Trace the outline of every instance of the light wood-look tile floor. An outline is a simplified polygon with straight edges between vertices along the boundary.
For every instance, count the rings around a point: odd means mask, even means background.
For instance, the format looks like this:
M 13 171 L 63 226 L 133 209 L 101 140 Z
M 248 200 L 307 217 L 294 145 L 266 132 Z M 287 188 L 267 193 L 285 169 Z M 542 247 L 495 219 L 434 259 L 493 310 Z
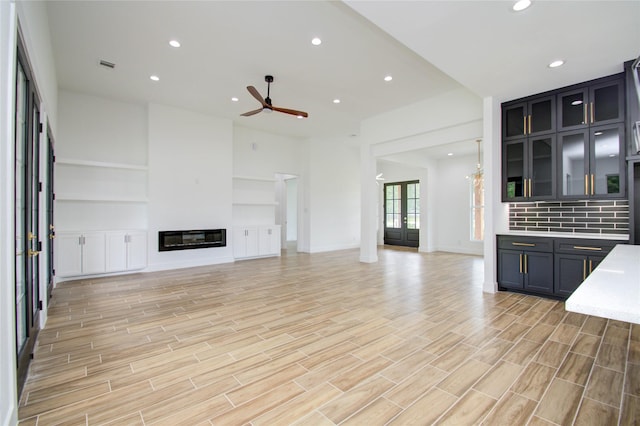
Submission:
M 442 253 L 424 254 L 381 247 L 378 264 L 359 263 L 357 250 L 295 255 L 190 269 L 67 282 L 55 288 L 47 326 L 40 334 L 28 381 L 21 397 L 19 416 L 21 425 L 335 425 L 416 425 L 439 424 L 472 425 L 594 425 L 637 424 L 640 420 L 640 326 L 566 312 L 562 302 L 511 293 L 486 294 L 482 292 L 483 264 L 479 257 Z

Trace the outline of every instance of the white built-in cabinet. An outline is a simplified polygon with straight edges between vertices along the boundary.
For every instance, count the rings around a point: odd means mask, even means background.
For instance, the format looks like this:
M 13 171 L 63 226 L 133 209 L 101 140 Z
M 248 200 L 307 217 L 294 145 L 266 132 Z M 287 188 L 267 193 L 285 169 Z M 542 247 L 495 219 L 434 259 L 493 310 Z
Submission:
M 147 264 L 147 165 L 142 165 L 57 157 L 54 164 L 55 219 L 56 239 L 55 254 L 56 264 L 55 271 L 56 277 L 74 277 L 144 269 Z
M 258 226 L 234 227 L 233 234 L 233 251 L 235 259 L 242 259 L 273 256 L 279 256 L 281 252 L 280 247 L 281 242 L 280 235 L 280 225 L 263 225 Z
M 60 277 L 65 277 L 85 275 L 100 274 L 106 272 L 105 256 L 105 232 L 58 232 L 55 239 L 56 243 L 55 251 L 56 263 L 56 275 Z
M 115 272 L 144 269 L 147 264 L 147 233 L 143 231 L 111 231 L 106 233 L 106 272 Z
M 271 178 L 244 176 L 233 176 L 233 216 L 234 220 L 233 237 L 233 251 L 235 259 L 242 259 L 273 256 L 279 256 L 281 247 L 280 225 L 275 225 L 275 210 L 278 204 L 275 200 L 275 190 L 276 180 Z
M 143 231 L 78 231 L 76 232 L 57 232 L 56 237 L 55 255 L 56 259 L 56 277 L 71 277 L 138 270 L 146 268 L 147 262 L 147 233 Z

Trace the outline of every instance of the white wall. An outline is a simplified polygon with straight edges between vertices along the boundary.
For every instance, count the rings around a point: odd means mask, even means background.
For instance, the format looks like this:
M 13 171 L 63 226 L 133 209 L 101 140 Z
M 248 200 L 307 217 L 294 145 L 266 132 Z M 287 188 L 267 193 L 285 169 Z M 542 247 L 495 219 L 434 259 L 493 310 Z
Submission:
M 471 229 L 470 212 L 470 180 L 464 178 L 476 170 L 477 157 L 473 155 L 460 157 L 448 157 L 438 161 L 436 203 L 438 207 L 436 211 L 436 250 L 460 253 L 483 255 L 483 243 L 470 240 Z
M 59 94 L 59 131 L 56 139 L 56 157 L 88 160 L 111 163 L 120 163 L 147 166 L 147 105 L 133 104 L 80 93 L 61 90 Z
M 149 235 L 149 270 L 168 269 L 213 264 L 232 261 L 231 235 L 232 171 L 233 130 L 231 120 L 218 118 L 167 106 L 152 104 L 148 108 L 148 123 L 149 145 L 148 157 L 149 175 L 148 231 Z M 212 229 L 227 228 L 227 247 L 221 247 L 193 250 L 158 252 L 158 232 L 171 230 Z
M 347 144 L 343 139 L 315 139 L 310 141 L 309 148 L 309 185 L 307 190 L 310 197 L 308 208 L 310 227 L 310 237 L 309 252 L 320 252 L 358 247 L 360 243 L 360 157 L 359 148 Z

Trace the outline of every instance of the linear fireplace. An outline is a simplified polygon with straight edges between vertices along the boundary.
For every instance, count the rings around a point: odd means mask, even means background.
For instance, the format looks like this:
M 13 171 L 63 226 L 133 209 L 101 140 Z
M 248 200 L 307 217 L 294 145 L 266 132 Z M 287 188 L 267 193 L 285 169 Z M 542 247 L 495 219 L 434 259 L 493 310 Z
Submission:
M 222 247 L 226 246 L 226 229 L 209 229 L 207 230 L 193 230 L 171 231 L 159 231 L 159 251 L 166 251 L 204 248 L 215 247 Z

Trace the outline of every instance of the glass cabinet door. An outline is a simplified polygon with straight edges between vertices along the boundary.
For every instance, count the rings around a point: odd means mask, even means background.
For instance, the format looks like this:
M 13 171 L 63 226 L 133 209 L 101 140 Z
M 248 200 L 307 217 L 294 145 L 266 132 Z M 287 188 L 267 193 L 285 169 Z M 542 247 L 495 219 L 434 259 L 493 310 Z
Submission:
M 515 199 L 525 197 L 524 187 L 525 173 L 525 140 L 518 140 L 520 141 L 509 142 L 505 144 L 504 149 L 505 155 L 503 161 L 503 199 Z
M 623 105 L 622 83 L 617 80 L 615 81 L 594 86 L 590 90 L 590 124 L 605 124 L 608 122 L 618 121 L 622 119 Z
M 531 187 L 529 196 L 533 198 L 549 198 L 555 195 L 554 175 L 555 165 L 554 157 L 555 147 L 555 137 L 551 135 L 544 137 L 533 138 L 529 139 L 530 151 L 529 155 L 530 159 L 529 186 Z
M 529 102 L 529 114 L 527 126 L 527 135 L 533 135 L 543 133 L 547 133 L 555 130 L 555 97 L 551 96 L 550 97 L 542 98 Z
M 559 113 L 559 127 L 562 129 L 568 129 L 585 126 L 588 124 L 588 101 L 587 96 L 588 94 L 586 89 L 577 89 L 579 90 L 572 91 L 558 95 Z
M 527 104 L 525 103 L 513 105 L 503 109 L 503 139 L 510 139 L 526 136 L 527 112 Z
M 601 196 L 619 196 L 622 192 L 624 188 L 624 183 L 622 173 L 624 169 L 624 160 L 620 157 L 623 127 L 619 125 L 591 129 L 592 146 L 590 176 L 589 175 L 590 195 Z
M 561 190 L 561 196 L 568 197 L 585 197 L 588 193 L 588 169 L 587 165 L 588 159 L 587 153 L 588 139 L 588 133 L 585 129 L 584 131 L 570 132 L 559 134 L 559 155 L 558 160 L 561 164 L 558 168 L 560 172 L 557 178 L 562 181 L 559 184 Z

